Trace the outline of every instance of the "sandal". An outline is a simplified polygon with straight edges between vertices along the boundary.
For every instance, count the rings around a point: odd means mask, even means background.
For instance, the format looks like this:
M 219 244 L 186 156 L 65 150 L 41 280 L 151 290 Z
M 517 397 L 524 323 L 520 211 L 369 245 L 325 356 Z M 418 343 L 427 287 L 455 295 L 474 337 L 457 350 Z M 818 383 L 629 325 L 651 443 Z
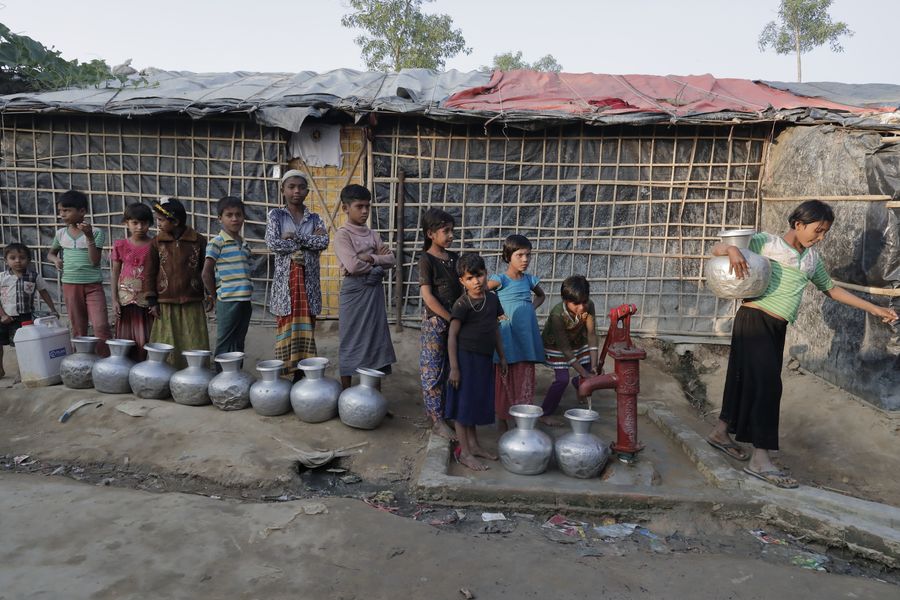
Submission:
M 782 489 L 794 489 L 799 487 L 799 483 L 792 477 L 783 471 L 778 470 L 758 471 L 754 471 L 748 467 L 744 467 L 743 471 L 748 474 Z
M 731 458 L 740 461 L 749 461 L 750 455 L 737 444 L 733 442 L 725 443 L 720 443 L 710 439 L 706 438 L 707 443 L 714 448 L 722 452 Z

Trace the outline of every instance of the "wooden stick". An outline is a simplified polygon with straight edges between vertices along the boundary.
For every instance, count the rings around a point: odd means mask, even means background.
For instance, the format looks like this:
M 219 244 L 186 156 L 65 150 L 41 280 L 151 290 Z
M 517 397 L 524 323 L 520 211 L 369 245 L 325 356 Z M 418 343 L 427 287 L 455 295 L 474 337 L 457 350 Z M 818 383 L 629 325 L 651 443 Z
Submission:
M 849 201 L 888 201 L 893 197 L 886 195 L 839 195 L 837 196 L 798 196 L 776 197 L 762 197 L 762 202 L 801 202 L 809 200 L 820 200 L 824 202 Z
M 405 186 L 405 172 L 401 169 L 398 174 L 396 211 L 395 220 L 397 232 L 396 245 L 395 283 L 396 323 L 396 331 L 400 334 L 403 330 L 402 318 L 403 314 L 403 254 L 404 222 Z
M 886 203 L 885 207 L 889 209 L 900 208 L 900 201 L 890 201 Z
M 900 297 L 900 288 L 879 288 L 867 286 L 862 286 L 834 280 L 835 285 L 847 289 L 875 295 L 894 297 Z

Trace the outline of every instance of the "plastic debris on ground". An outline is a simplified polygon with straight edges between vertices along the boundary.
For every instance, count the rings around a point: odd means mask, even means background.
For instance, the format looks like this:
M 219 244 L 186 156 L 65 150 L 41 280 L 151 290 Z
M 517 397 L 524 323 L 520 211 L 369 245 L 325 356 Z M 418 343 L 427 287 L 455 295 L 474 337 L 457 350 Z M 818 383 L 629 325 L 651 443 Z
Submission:
M 756 530 L 750 530 L 749 533 L 755 537 L 760 541 L 765 544 L 787 545 L 788 542 L 782 539 L 773 537 L 763 530 L 758 529 Z
M 546 521 L 542 526 L 542 528 L 570 537 L 577 537 L 582 539 L 586 539 L 585 530 L 588 524 L 583 522 L 572 520 L 560 514 L 556 514 Z
M 811 570 L 822 571 L 826 571 L 824 565 L 830 562 L 830 558 L 824 555 L 791 547 L 787 545 L 779 545 L 771 544 L 763 547 L 761 558 L 766 561 L 778 564 L 788 564 Z
M 601 525 L 593 527 L 593 531 L 602 538 L 609 539 L 619 539 L 627 537 L 633 533 L 638 526 L 637 524 L 629 523 L 620 523 L 616 524 Z
M 640 526 L 635 528 L 635 532 L 649 540 L 650 550 L 656 553 L 668 553 L 669 550 L 665 542 L 661 540 L 658 536 L 645 528 Z
M 482 521 L 486 522 L 499 521 L 503 521 L 507 520 L 505 515 L 502 513 L 495 513 L 483 512 L 481 516 Z

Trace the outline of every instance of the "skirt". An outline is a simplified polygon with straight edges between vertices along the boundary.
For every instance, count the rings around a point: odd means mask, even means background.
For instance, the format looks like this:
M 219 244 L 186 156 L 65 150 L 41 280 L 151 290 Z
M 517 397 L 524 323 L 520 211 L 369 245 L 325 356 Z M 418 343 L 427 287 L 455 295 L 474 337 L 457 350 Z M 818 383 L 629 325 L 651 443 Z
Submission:
M 780 400 L 782 395 L 782 385 L 781 374 L 787 322 L 773 317 L 758 309 L 741 306 L 735 317 L 721 413 L 719 419 L 728 424 L 728 430 L 738 442 L 750 443 L 757 449 L 778 450 Z
M 305 284 L 305 270 L 303 266 L 292 262 L 290 267 L 289 284 L 291 307 L 291 314 L 277 317 L 274 353 L 274 358 L 285 362 L 283 374 L 290 375 L 296 371 L 296 365 L 300 360 L 316 356 L 317 350 L 314 337 L 315 325 L 314 317 L 310 314 Z
M 339 334 L 340 341 L 339 354 L 340 376 L 352 376 L 359 367 L 378 369 L 389 374 L 391 365 L 397 361 L 390 334 L 385 304 L 384 289 L 381 284 L 370 285 L 366 283 L 366 277 L 346 276 L 343 280 L 340 293 Z
M 453 420 L 464 426 L 472 426 L 489 425 L 494 423 L 494 368 L 492 356 L 458 350 L 458 358 L 460 373 L 460 381 L 458 389 L 447 385 L 446 402 L 443 416 L 449 420 Z
M 509 408 L 514 405 L 533 403 L 535 394 L 535 363 L 529 362 L 520 362 L 509 365 L 506 377 L 501 374 L 499 365 L 495 365 L 495 381 L 494 392 L 496 417 L 503 420 L 510 419 Z
M 137 362 L 145 361 L 147 354 L 143 346 L 149 342 L 154 319 L 149 312 L 149 308 L 133 304 L 128 304 L 120 306 L 120 311 L 115 326 L 115 336 L 120 339 L 129 339 L 135 341 L 135 347 L 129 352 L 129 357 Z
M 442 318 L 435 316 L 423 320 L 421 331 L 421 344 L 420 367 L 421 383 L 426 414 L 434 420 L 442 418 L 445 400 L 446 381 L 449 370 L 447 350 L 447 334 L 449 326 Z
M 206 315 L 202 300 L 183 304 L 177 304 L 163 303 L 159 304 L 160 317 L 154 320 L 149 341 L 170 344 L 175 348 L 167 357 L 167 362 L 179 370 L 187 367 L 187 362 L 181 353 L 186 350 L 210 350 Z

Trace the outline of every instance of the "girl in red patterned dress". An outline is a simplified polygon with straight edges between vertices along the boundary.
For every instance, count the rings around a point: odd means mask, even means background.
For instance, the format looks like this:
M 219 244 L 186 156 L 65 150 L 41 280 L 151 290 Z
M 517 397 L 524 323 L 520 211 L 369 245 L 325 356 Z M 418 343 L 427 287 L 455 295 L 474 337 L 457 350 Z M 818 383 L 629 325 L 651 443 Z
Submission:
M 146 352 L 143 347 L 149 340 L 153 320 L 147 299 L 145 278 L 151 245 L 151 239 L 148 234 L 153 221 L 153 214 L 150 208 L 144 204 L 134 203 L 126 207 L 123 220 L 128 230 L 128 238 L 114 241 L 111 253 L 111 289 L 112 304 L 116 317 L 115 334 L 117 338 L 134 340 L 136 345 L 132 349 L 132 358 L 139 361 L 145 360 Z

